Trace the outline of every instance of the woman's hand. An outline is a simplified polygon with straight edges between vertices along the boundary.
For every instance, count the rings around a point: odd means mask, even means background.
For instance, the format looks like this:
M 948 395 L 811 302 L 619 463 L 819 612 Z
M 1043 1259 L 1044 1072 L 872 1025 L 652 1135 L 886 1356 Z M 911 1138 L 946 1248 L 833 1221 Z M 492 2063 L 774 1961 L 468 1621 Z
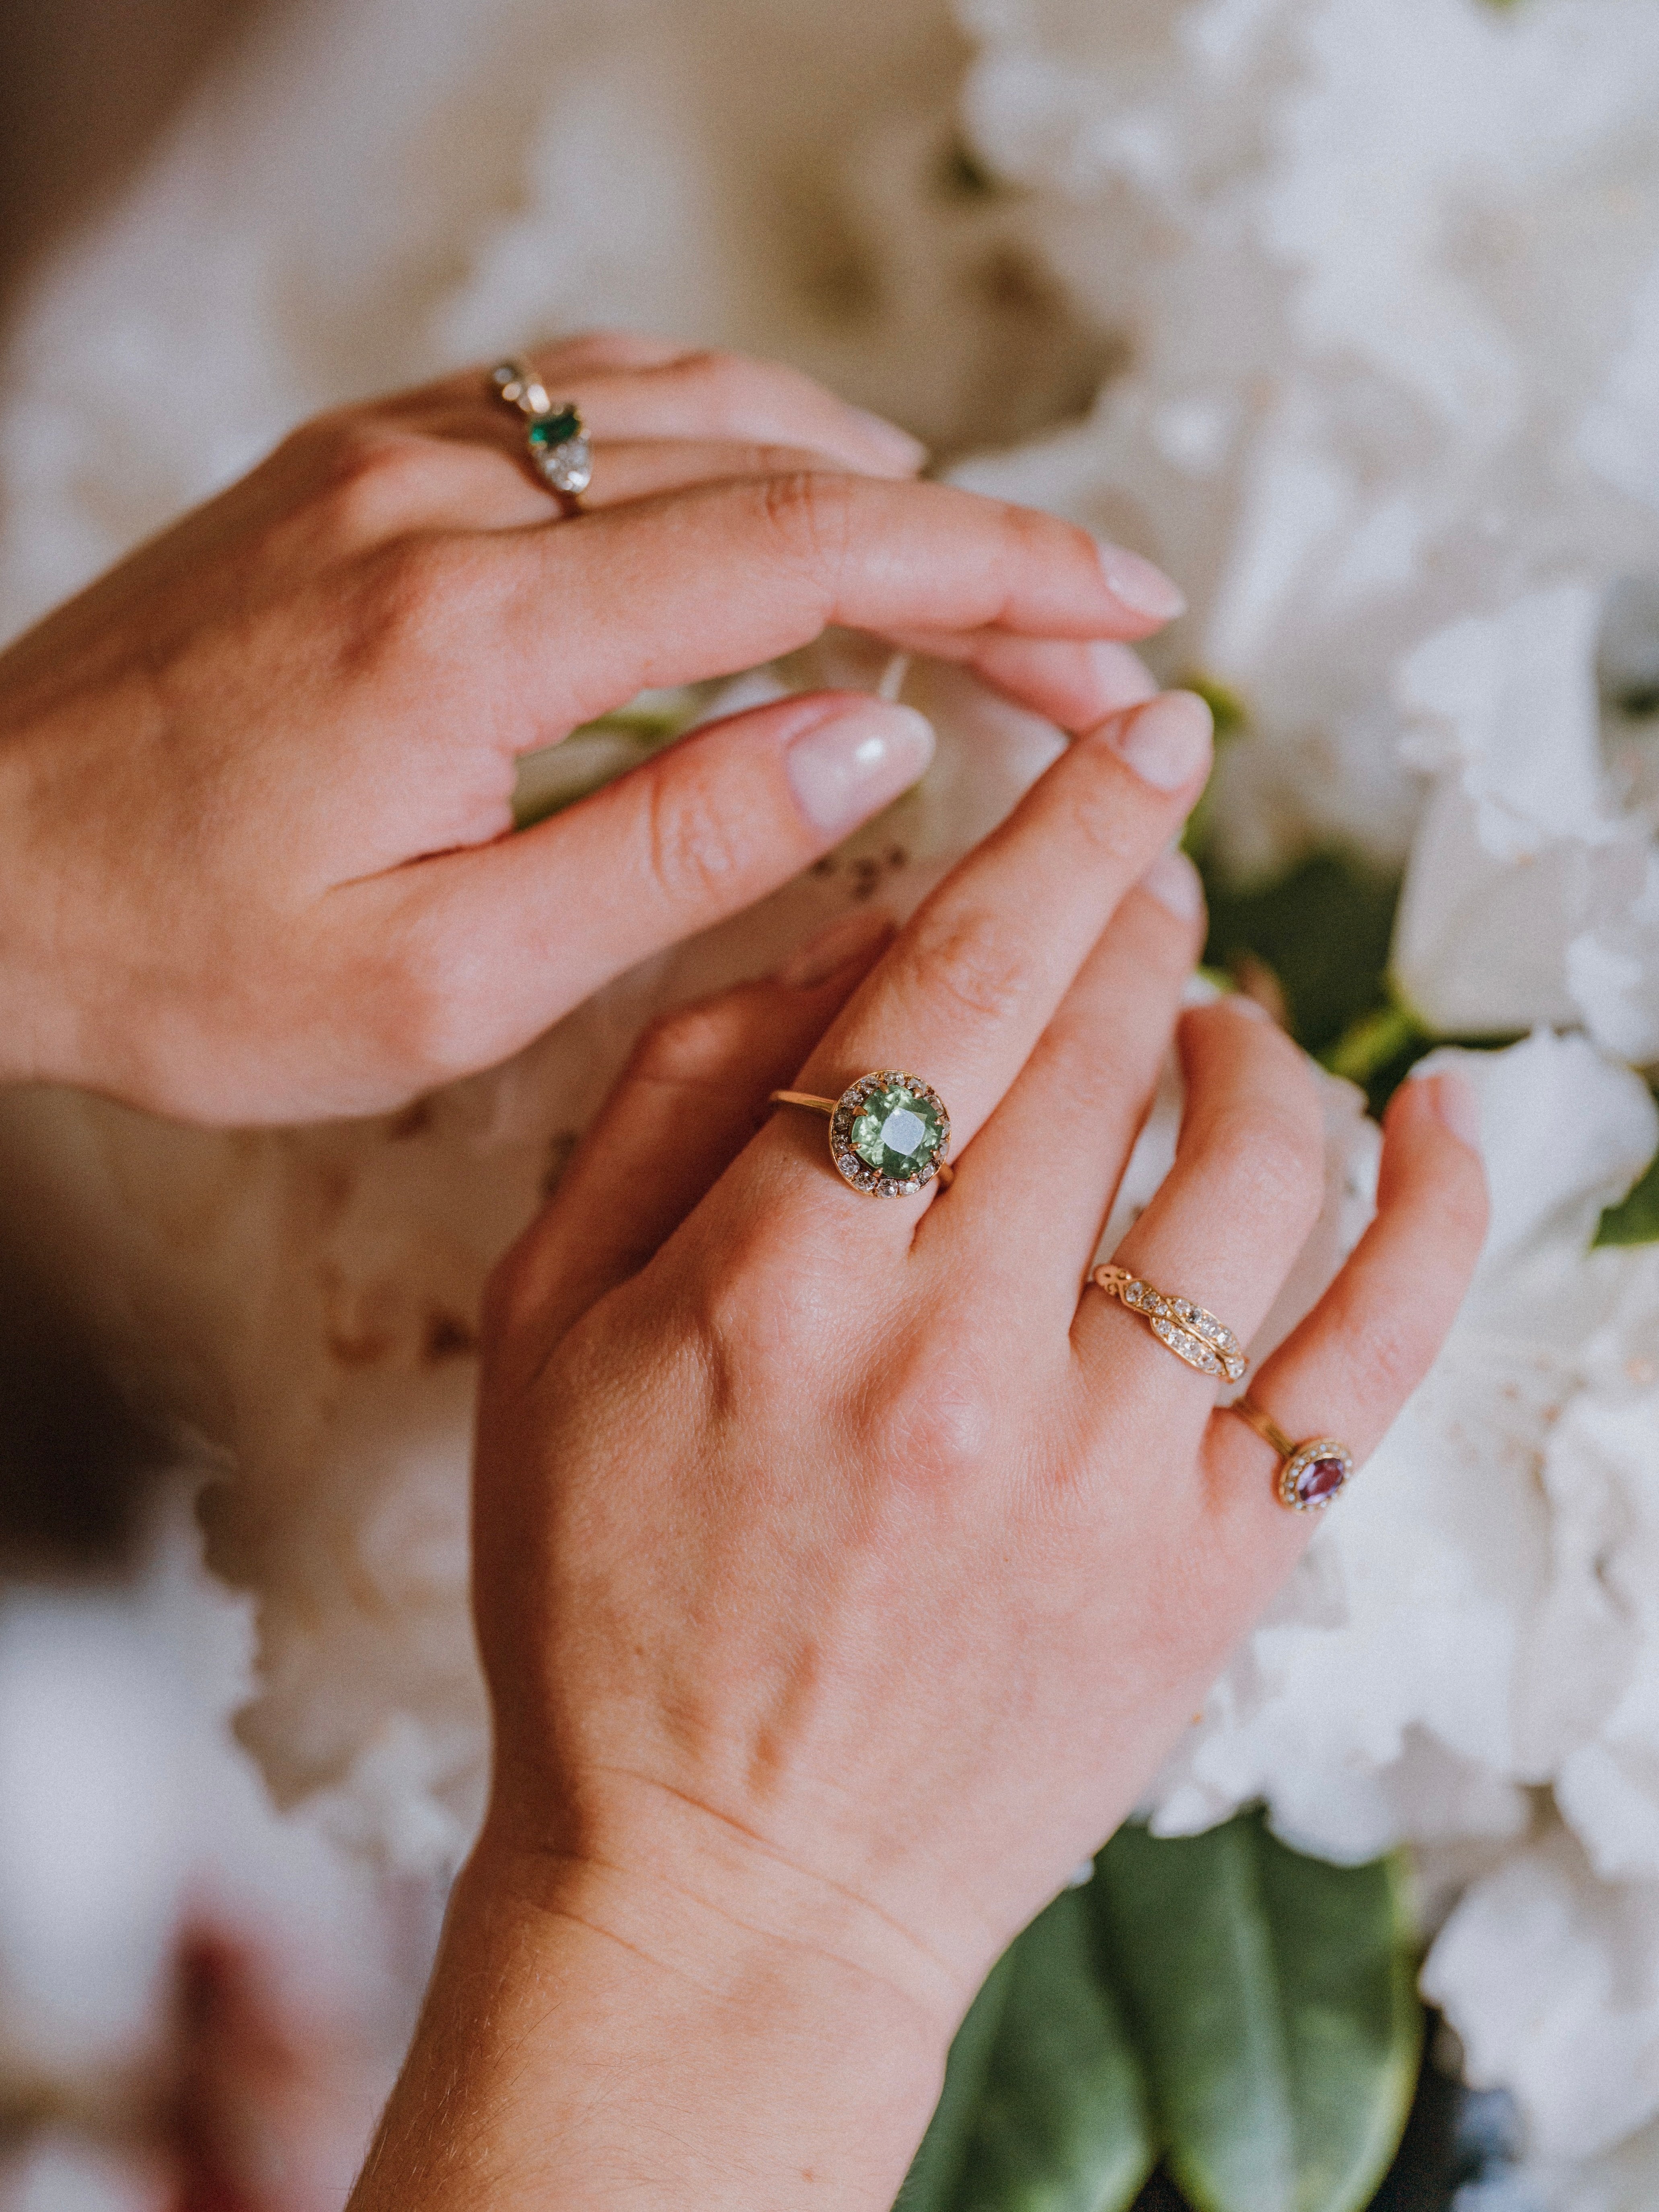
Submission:
M 564 521 L 525 464 L 522 421 L 493 398 L 483 371 L 308 424 L 243 482 L 132 557 L 0 657 L 0 1077 L 66 1079 L 193 1119 L 250 1121 L 369 1112 L 507 1055 L 621 969 L 753 902 L 805 866 L 922 773 L 932 735 L 915 713 L 855 694 L 794 697 L 706 728 L 564 816 L 509 836 L 515 759 L 650 687 L 726 674 L 808 641 L 835 621 L 969 661 L 1011 694 L 1073 725 L 1145 693 L 1144 671 L 1114 639 L 1144 637 L 1178 607 L 1178 595 L 1146 564 L 1054 520 L 909 479 L 922 456 L 912 441 L 783 368 L 600 335 L 542 356 L 550 386 L 579 401 L 596 442 L 591 514 Z
M 1123 1308 L 1080 1285 L 1152 1090 L 1203 931 L 1195 876 L 1166 846 L 1203 781 L 1209 734 L 1201 704 L 1177 695 L 1105 722 L 1065 755 L 886 949 L 813 982 L 787 976 L 669 1019 L 649 1037 L 545 1213 L 501 1269 L 493 1294 L 477 1477 L 476 1613 L 498 1725 L 495 1796 L 406 2075 L 359 2204 L 842 2205 L 885 2212 L 927 2117 L 951 2031 L 996 1954 L 1121 1820 L 1310 1531 L 1273 1501 L 1274 1455 Z M 1218 1313 L 1247 1340 L 1265 1317 L 1321 1207 L 1322 1115 L 1301 1054 L 1243 1002 L 1179 1017 L 1188 1100 L 1176 1166 L 1119 1255 L 1135 1272 Z M 1376 1220 L 1327 1295 L 1251 1384 L 1291 1436 L 1337 1432 L 1364 1456 L 1416 1384 L 1451 1321 L 1482 1241 L 1485 1186 L 1458 1093 L 1445 1079 L 1405 1087 L 1389 1116 Z M 953 1116 L 956 1181 L 912 1199 L 866 1200 L 832 1171 L 821 1121 L 784 1109 L 753 1133 L 774 1085 L 830 1096 L 872 1067 L 908 1067 L 939 1088 Z

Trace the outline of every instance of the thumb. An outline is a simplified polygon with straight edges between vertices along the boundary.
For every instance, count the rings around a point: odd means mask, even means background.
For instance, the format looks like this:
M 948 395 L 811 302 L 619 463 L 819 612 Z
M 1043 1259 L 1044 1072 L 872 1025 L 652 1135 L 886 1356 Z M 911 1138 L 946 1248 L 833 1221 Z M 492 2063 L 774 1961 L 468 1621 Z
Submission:
M 380 882 L 404 903 L 399 921 L 434 950 L 436 973 L 452 968 L 441 949 L 459 945 L 488 957 L 466 960 L 466 1008 L 456 1008 L 454 1074 L 501 1060 L 607 981 L 649 955 L 744 909 L 794 876 L 920 779 L 935 749 L 932 726 L 914 709 L 857 692 L 794 696 L 701 727 L 667 750 L 551 819 L 489 846 L 442 856 Z

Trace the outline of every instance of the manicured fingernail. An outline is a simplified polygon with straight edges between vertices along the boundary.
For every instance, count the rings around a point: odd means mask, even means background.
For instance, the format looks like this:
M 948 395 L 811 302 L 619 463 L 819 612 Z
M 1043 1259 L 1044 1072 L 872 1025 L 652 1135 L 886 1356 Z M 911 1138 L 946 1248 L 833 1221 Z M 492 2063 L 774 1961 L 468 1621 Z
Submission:
M 793 794 L 804 815 L 822 835 L 843 836 L 912 786 L 932 761 L 935 742 L 932 726 L 922 714 L 902 704 L 865 699 L 798 736 L 787 750 L 787 768 Z
M 1114 710 L 1146 702 L 1157 696 L 1158 684 L 1139 655 L 1126 645 L 1109 641 L 1095 641 L 1090 648 L 1103 695 Z
M 1430 1103 L 1438 1120 L 1458 1140 L 1478 1153 L 1481 1148 L 1481 1120 L 1478 1094 L 1468 1078 L 1455 1070 L 1443 1070 L 1421 1079 L 1428 1089 Z
M 1178 691 L 1167 693 L 1105 724 L 1100 733 L 1133 770 L 1158 790 L 1170 792 L 1187 785 L 1208 767 L 1212 748 L 1213 720 L 1208 705 L 1194 693 Z
M 807 989 L 821 984 L 862 956 L 873 954 L 877 947 L 892 936 L 896 927 L 892 917 L 881 911 L 866 908 L 842 914 L 817 933 L 778 970 L 778 980 L 791 988 Z
M 913 469 L 919 469 L 928 459 L 928 449 L 920 441 L 885 418 L 869 410 L 855 407 L 849 410 L 868 429 L 873 437 L 891 453 L 896 465 Z
M 1270 1010 L 1243 991 L 1237 990 L 1225 994 L 1217 1002 L 1236 1014 L 1257 1022 L 1277 1025 Z
M 1205 898 L 1200 873 L 1189 858 L 1177 848 L 1170 848 L 1160 854 L 1139 878 L 1139 886 L 1180 921 L 1193 922 L 1204 912 Z
M 1161 569 L 1138 554 L 1107 540 L 1096 539 L 1099 562 L 1109 589 L 1125 608 L 1133 614 L 1160 623 L 1170 622 L 1185 611 L 1188 604 L 1184 593 Z

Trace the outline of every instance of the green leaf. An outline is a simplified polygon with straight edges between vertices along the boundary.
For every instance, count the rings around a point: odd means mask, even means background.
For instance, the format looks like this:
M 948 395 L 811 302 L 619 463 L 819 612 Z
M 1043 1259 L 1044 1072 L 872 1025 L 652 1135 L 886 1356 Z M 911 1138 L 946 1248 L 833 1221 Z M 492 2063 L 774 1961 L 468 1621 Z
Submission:
M 907 2212 L 1126 2212 L 1151 2171 L 1155 2155 L 1141 2072 L 1115 2001 L 1100 1975 L 1093 1914 L 1084 1893 L 1072 1891 L 1054 1901 L 1006 1953 L 960 2031 L 951 2051 L 942 2100 L 899 2200 Z
M 1313 853 L 1268 883 L 1237 887 L 1206 871 L 1211 921 L 1206 963 L 1232 973 L 1252 962 L 1270 969 L 1284 996 L 1291 1030 L 1307 1049 L 1317 1053 L 1334 1046 L 1353 1024 L 1389 1004 L 1386 973 L 1400 878 L 1349 853 L 1333 848 Z
M 1083 1892 L 1071 1891 L 1049 1906 L 1013 1948 L 1013 1971 L 969 2141 L 958 2212 L 1116 2212 L 1132 2204 L 1155 2160 L 1145 2083 L 1117 2004 L 1098 1969 L 1093 1914 Z
M 901 2212 L 949 2212 L 965 2174 L 969 2142 L 978 2102 L 988 2075 L 991 2057 L 1014 1975 L 1018 1940 L 996 1964 L 959 2028 L 951 2046 L 939 2101 L 899 2194 Z
M 1603 1210 L 1593 1243 L 1594 1247 L 1631 1246 L 1659 1242 L 1659 1153 L 1620 1203 Z
M 1370 2202 L 1395 2154 L 1410 2108 L 1420 2055 L 1424 2014 L 1414 1989 L 1416 1942 L 1398 1860 L 1342 1869 L 1291 1852 L 1271 1838 L 1260 1814 L 1249 1814 L 1194 1838 L 1157 1840 L 1139 1826 L 1122 1829 L 1101 1856 L 1095 1888 L 1105 1949 L 1147 2070 L 1168 2169 L 1199 2212 L 1356 2212 Z

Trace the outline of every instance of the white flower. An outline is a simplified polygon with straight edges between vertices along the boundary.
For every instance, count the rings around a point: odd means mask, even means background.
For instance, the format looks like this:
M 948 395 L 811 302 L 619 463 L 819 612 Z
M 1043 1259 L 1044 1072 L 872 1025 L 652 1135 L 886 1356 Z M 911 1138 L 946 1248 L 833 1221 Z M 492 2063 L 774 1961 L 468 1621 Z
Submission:
M 1471 1886 L 1442 1929 L 1423 1972 L 1424 1992 L 1443 2008 L 1463 2041 L 1468 2079 L 1476 2087 L 1505 2087 L 1516 2095 L 1528 2118 L 1528 2149 L 1540 2163 L 1589 2158 L 1607 2151 L 1659 2113 L 1659 1884 L 1614 1887 L 1594 1879 L 1571 1837 L 1554 1828 Z M 1574 2193 L 1565 2201 L 1582 2208 L 1586 2200 Z
M 1166 1833 L 1203 1827 L 1259 1796 L 1289 1841 L 1334 1858 L 1361 1860 L 1405 1838 L 1434 1846 L 1522 1837 L 1529 1820 L 1528 1790 L 1553 1782 L 1602 1872 L 1659 1874 L 1659 1857 L 1641 1855 L 1659 1820 L 1659 1717 L 1633 1687 L 1654 1678 L 1659 1603 L 1636 1590 L 1650 1565 L 1648 1496 L 1655 1488 L 1659 1365 L 1632 1367 L 1632 1346 L 1659 1334 L 1659 1255 L 1587 1250 L 1600 1212 L 1645 1165 L 1659 1139 L 1659 1115 L 1644 1084 L 1580 1039 L 1542 1033 L 1503 1053 L 1442 1052 L 1427 1066 L 1458 1065 L 1477 1086 L 1492 1204 L 1492 1232 L 1470 1295 L 1434 1371 L 1317 1535 L 1304 1566 L 1220 1684 L 1153 1796 L 1155 1826 Z M 1591 2140 L 1607 2098 L 1632 2128 L 1659 2109 L 1643 2074 L 1558 2078 L 1542 2057 L 1565 2129 Z M 1488 2016 L 1477 1990 L 1457 2020 L 1477 2042 Z M 1528 2100 L 1528 2083 L 1506 2059 L 1504 2078 Z
M 1394 976 L 1412 1011 L 1432 1030 L 1450 1034 L 1495 1034 L 1544 1023 L 1584 1023 L 1601 1044 L 1624 1058 L 1659 1058 L 1659 868 L 1645 821 L 1616 809 L 1603 765 L 1595 669 L 1601 600 L 1588 586 L 1569 585 L 1525 596 L 1499 616 L 1465 618 L 1424 643 L 1401 667 L 1396 690 L 1407 724 L 1407 759 L 1436 778 L 1407 870 L 1393 950 Z

